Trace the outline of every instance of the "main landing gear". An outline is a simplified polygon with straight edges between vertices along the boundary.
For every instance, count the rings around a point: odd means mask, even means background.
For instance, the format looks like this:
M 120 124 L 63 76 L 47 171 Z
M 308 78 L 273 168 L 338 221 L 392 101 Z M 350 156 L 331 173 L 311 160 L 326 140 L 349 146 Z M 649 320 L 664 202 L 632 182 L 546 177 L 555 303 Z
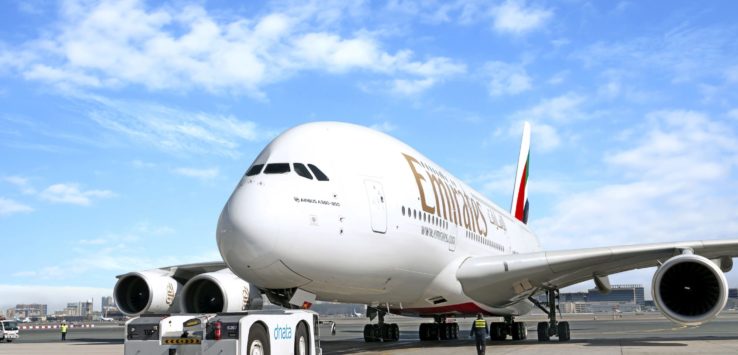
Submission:
M 528 299 L 532 302 L 539 308 L 548 315 L 549 322 L 539 322 L 537 326 L 538 340 L 541 341 L 549 341 L 551 336 L 557 336 L 560 342 L 562 342 L 570 340 L 570 329 L 569 322 L 564 321 L 560 322 L 557 322 L 556 317 L 556 311 L 558 307 L 555 302 L 559 299 L 559 291 L 555 289 L 547 291 L 547 305 L 545 306 L 538 301 L 531 297 Z
M 364 338 L 365 342 L 374 342 L 395 341 L 399 341 L 399 326 L 395 323 L 388 324 L 384 322 L 384 318 L 387 312 L 377 311 L 378 319 L 378 324 L 366 324 L 364 328 Z
M 513 316 L 504 316 L 504 322 L 492 322 L 490 325 L 490 336 L 491 340 L 505 340 L 509 334 L 513 340 L 523 340 L 527 339 L 527 330 L 525 322 L 515 322 Z
M 421 341 L 436 340 L 447 340 L 458 339 L 459 331 L 459 327 L 458 323 L 446 323 L 446 318 L 441 316 L 434 316 L 434 323 L 422 323 L 419 327 L 419 337 Z

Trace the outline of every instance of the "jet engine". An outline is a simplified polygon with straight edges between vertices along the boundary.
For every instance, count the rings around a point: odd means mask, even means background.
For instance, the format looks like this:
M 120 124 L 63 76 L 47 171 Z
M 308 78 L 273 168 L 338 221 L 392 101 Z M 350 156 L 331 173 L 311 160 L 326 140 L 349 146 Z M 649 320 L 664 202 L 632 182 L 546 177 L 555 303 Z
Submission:
M 134 316 L 145 312 L 150 313 L 168 313 L 178 311 L 178 305 L 174 302 L 177 295 L 182 286 L 178 281 L 171 277 L 167 271 L 155 269 L 145 271 L 133 272 L 119 276 L 119 278 L 114 289 L 114 297 L 116 304 L 121 312 L 129 316 Z
M 654 301 L 664 315 L 674 322 L 685 325 L 698 325 L 717 316 L 726 304 L 728 295 L 726 278 L 721 268 L 714 262 L 702 256 L 691 254 L 682 254 L 669 259 L 658 268 L 653 278 L 652 285 L 652 293 Z
M 263 301 L 260 290 L 238 277 L 227 268 L 219 271 L 206 273 L 195 276 L 186 283 L 182 291 L 182 296 L 180 301 L 182 311 L 189 313 L 239 312 L 248 310 L 261 309 L 263 305 Z

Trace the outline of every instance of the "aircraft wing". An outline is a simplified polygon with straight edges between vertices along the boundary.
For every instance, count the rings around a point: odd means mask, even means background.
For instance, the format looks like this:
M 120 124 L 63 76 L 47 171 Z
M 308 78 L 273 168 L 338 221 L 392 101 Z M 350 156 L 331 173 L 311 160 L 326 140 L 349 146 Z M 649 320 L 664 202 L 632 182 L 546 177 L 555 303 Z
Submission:
M 204 273 L 218 271 L 228 267 L 223 261 L 217 261 L 215 262 L 209 262 L 189 264 L 172 266 L 158 268 L 156 269 L 164 271 L 170 276 L 179 280 L 188 280 L 197 275 Z M 129 274 L 117 275 L 116 278 L 120 278 Z
M 496 306 L 504 306 L 524 299 L 542 289 L 558 289 L 597 277 L 603 278 L 609 275 L 629 270 L 656 266 L 674 256 L 681 254 L 686 250 L 713 260 L 722 259 L 723 267 L 728 269 L 733 265 L 730 257 L 738 256 L 738 240 L 726 240 L 695 241 L 568 250 L 494 256 L 469 257 L 457 270 L 457 277 L 466 295 L 480 303 Z

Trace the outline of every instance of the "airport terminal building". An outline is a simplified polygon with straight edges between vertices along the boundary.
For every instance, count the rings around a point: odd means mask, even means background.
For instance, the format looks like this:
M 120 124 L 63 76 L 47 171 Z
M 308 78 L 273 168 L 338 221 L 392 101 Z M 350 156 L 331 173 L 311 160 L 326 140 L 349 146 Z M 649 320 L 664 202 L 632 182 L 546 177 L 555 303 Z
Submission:
M 624 312 L 637 312 L 642 311 L 645 307 L 645 296 L 644 287 L 639 284 L 623 284 L 619 285 L 612 285 L 611 291 L 606 294 L 601 293 L 598 289 L 590 289 L 586 292 L 560 293 L 560 304 L 561 312 L 566 313 L 601 313 Z M 545 295 L 536 296 L 540 302 L 545 300 Z

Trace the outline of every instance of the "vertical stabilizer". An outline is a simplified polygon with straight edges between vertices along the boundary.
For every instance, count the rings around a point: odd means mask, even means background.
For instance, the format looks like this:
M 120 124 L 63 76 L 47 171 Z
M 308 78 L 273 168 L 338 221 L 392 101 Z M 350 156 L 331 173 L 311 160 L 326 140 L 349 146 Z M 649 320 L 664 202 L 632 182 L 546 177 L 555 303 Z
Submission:
M 528 179 L 529 171 L 530 149 L 530 124 L 525 121 L 523 128 L 523 132 L 521 144 L 514 189 L 511 207 L 511 214 L 517 219 L 527 224 L 529 208 L 528 197 Z

